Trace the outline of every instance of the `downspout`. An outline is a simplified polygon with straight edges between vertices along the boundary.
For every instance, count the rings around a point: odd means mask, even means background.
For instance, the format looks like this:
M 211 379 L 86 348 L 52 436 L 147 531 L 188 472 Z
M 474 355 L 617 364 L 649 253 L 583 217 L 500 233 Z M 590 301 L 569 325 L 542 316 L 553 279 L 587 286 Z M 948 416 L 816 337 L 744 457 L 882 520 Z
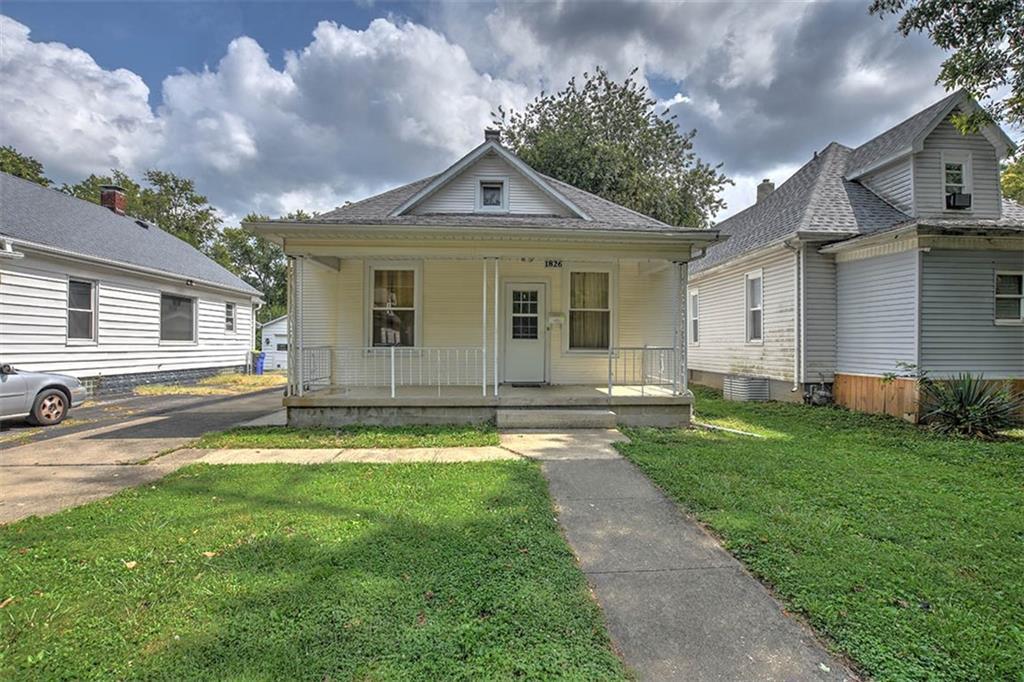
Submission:
M 793 384 L 790 392 L 798 392 L 802 389 L 801 372 L 801 361 L 803 337 L 802 330 L 801 299 L 803 279 L 802 259 L 803 245 L 798 238 L 784 242 L 784 246 L 794 252 L 794 262 L 793 285 L 794 289 L 793 312 L 794 353 L 793 362 Z

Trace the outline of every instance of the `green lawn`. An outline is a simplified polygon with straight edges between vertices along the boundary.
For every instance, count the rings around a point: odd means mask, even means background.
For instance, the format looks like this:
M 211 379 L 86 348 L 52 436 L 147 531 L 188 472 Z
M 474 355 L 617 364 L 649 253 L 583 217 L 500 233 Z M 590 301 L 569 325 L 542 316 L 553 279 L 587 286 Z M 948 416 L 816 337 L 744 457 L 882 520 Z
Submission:
M 258 427 L 240 427 L 221 432 L 206 434 L 195 445 L 201 448 L 391 448 L 489 446 L 499 445 L 499 438 L 494 428 L 489 426 L 483 427 L 453 425 L 449 426 L 419 426 L 397 427 L 351 426 L 336 428 L 293 428 L 276 426 Z
M 879 679 L 1024 680 L 1024 439 L 990 443 L 943 439 L 891 418 L 859 415 L 836 409 L 780 404 L 728 403 L 710 391 L 700 390 L 697 405 L 700 420 L 762 434 L 765 438 L 704 431 L 628 430 L 633 442 L 619 447 L 686 508 L 719 533 L 730 550 L 777 591 L 790 608 L 801 613 L 866 672 Z
M 167 679 L 403 679 L 530 678 L 623 679 L 624 672 L 607 639 L 601 615 L 555 523 L 544 481 L 535 463 L 517 461 L 473 464 L 191 466 L 151 485 L 42 519 L 33 518 L 0 530 L 0 679 L 162 678 Z

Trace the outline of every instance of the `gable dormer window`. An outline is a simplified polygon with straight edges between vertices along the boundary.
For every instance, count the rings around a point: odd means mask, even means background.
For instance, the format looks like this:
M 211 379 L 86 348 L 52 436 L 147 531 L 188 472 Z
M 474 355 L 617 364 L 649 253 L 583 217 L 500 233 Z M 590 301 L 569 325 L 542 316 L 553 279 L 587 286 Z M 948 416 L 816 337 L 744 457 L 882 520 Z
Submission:
M 508 211 L 507 183 L 504 178 L 486 178 L 479 181 L 477 197 L 477 209 L 483 211 Z
M 943 194 L 945 198 L 945 207 L 949 209 L 960 210 L 971 208 L 971 162 L 969 154 L 952 152 L 943 152 L 942 157 L 943 181 Z

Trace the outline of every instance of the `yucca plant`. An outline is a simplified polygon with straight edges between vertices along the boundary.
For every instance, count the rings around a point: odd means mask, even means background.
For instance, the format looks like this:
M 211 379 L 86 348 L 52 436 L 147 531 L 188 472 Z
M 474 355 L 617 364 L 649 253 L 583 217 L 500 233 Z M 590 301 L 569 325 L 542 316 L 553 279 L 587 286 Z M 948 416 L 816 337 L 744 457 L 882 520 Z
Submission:
M 921 379 L 920 394 L 923 422 L 930 428 L 940 433 L 990 439 L 997 437 L 999 431 L 1017 425 L 1020 420 L 1020 414 L 1024 407 L 1024 395 L 1013 396 L 1009 384 L 986 380 L 982 377 L 965 373 L 948 380 Z

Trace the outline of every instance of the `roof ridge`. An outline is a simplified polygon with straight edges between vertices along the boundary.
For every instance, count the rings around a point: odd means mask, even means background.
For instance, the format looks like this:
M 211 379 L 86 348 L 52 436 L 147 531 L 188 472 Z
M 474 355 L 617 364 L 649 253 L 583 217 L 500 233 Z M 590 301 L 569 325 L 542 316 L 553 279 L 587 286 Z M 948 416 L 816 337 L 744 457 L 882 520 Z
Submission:
M 802 208 L 800 221 L 797 226 L 797 231 L 809 229 L 818 194 L 828 181 L 827 165 L 831 163 L 836 152 L 841 149 L 851 151 L 849 147 L 834 141 L 827 145 L 820 153 L 816 152 L 810 163 L 819 162 L 819 167 L 816 172 L 810 191 L 807 193 L 808 199 Z

